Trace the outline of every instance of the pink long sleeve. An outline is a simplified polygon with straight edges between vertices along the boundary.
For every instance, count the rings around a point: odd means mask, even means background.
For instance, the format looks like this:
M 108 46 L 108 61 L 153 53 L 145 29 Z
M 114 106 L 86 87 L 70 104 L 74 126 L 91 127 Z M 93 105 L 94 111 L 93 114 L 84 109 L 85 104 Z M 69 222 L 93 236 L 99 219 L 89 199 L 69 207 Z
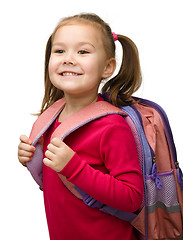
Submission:
M 61 172 L 62 175 L 66 176 L 68 180 L 76 185 L 91 196 L 101 202 L 112 207 L 125 211 L 129 211 L 133 212 L 137 210 L 142 202 L 143 188 L 142 176 L 139 165 L 135 143 L 130 129 L 125 121 L 121 116 L 115 115 L 103 118 L 92 124 L 97 126 L 91 128 L 91 133 L 89 127 L 87 134 L 91 137 L 85 138 L 85 144 L 91 149 L 85 154 L 80 154 L 80 148 L 82 148 L 83 142 L 78 139 L 76 153 L 69 163 L 67 165 Z M 97 139 L 94 134 L 95 129 L 100 129 L 100 137 Z M 91 151 L 92 156 L 88 156 L 88 152 Z M 97 166 L 98 161 L 102 162 Z

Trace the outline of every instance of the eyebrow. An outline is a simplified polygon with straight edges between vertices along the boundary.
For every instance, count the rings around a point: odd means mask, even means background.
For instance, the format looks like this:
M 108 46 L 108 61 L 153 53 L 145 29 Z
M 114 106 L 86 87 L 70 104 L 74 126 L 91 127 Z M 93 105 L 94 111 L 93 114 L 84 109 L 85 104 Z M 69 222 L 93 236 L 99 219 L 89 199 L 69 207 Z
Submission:
M 77 45 L 79 46 L 88 45 L 92 46 L 94 49 L 95 47 L 92 43 L 88 42 L 79 42 Z M 63 46 L 66 44 L 61 42 L 60 42 L 56 42 L 51 45 L 53 46 Z

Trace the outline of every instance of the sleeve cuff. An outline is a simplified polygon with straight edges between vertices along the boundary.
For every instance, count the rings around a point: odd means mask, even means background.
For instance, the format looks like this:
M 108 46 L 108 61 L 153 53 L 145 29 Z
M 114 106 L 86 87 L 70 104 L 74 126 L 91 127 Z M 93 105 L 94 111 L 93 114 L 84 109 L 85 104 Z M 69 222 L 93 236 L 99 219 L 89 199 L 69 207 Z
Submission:
M 69 180 L 71 181 L 72 179 L 77 177 L 78 175 L 83 169 L 86 165 L 86 162 L 80 158 L 77 154 L 76 152 L 74 155 L 66 166 L 59 172 L 58 173 L 58 174 L 62 174 L 64 176 Z

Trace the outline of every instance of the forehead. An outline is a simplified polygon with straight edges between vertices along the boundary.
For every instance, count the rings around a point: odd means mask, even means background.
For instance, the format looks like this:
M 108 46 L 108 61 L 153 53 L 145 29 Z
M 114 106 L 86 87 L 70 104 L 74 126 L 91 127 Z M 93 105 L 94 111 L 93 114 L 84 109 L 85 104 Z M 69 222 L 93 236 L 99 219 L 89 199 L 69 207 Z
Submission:
M 76 42 L 86 42 L 97 45 L 101 45 L 102 44 L 102 40 L 101 33 L 100 29 L 95 26 L 90 24 L 85 24 L 79 23 L 77 24 L 67 24 L 59 27 L 56 31 L 53 38 L 53 44 L 54 42 L 63 41 L 69 43 L 69 41 Z

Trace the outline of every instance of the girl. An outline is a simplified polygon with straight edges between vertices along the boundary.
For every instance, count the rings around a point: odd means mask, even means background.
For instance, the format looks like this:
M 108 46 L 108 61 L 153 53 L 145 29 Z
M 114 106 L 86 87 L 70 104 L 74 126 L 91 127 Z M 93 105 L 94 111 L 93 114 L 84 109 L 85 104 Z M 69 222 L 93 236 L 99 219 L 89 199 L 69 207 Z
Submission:
M 133 227 L 127 222 L 110 215 L 101 212 L 95 208 L 90 208 L 77 198 L 65 187 L 60 179 L 59 175 L 63 175 L 72 183 L 102 203 L 124 211 L 134 212 L 140 207 L 143 195 L 143 182 L 135 144 L 131 131 L 123 118 L 118 115 L 110 115 L 91 122 L 69 135 L 63 142 L 57 138 L 50 139 L 52 134 L 57 127 L 74 113 L 95 102 L 104 100 L 98 94 L 98 89 L 102 79 L 110 78 L 114 72 L 116 65 L 114 40 L 118 40 L 122 44 L 123 50 L 123 57 L 121 67 L 117 76 L 107 81 L 103 88 L 103 92 L 109 91 L 111 101 L 115 106 L 131 104 L 129 100 L 132 93 L 140 87 L 141 78 L 138 54 L 137 48 L 131 40 L 121 35 L 112 34 L 110 27 L 95 14 L 81 14 L 63 19 L 58 25 L 48 41 L 46 50 L 45 65 L 45 94 L 42 104 L 41 113 L 56 101 L 64 96 L 66 100 L 65 106 L 58 118 L 51 126 L 43 136 L 44 141 L 43 148 L 44 156 L 43 163 L 43 186 L 44 200 L 49 232 L 51 240 L 69 240 L 73 239 L 84 240 L 116 240 L 121 239 L 130 240 L 137 239 Z M 19 161 L 24 165 L 31 160 L 35 150 L 30 139 L 26 135 L 21 135 L 18 151 Z

